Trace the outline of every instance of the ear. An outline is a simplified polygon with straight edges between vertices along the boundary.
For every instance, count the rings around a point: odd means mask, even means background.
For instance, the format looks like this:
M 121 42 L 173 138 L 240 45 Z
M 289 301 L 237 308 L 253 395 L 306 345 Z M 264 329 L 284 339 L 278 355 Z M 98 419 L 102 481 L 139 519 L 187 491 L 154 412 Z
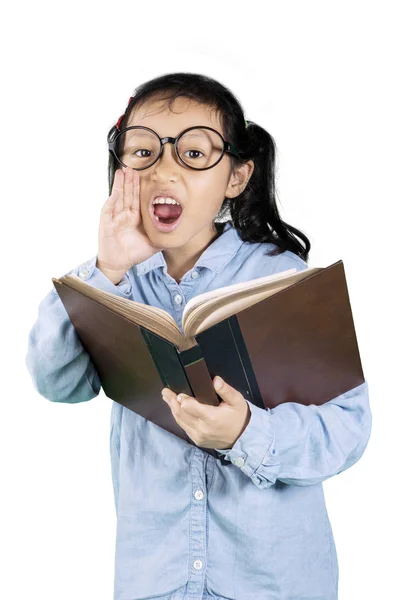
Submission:
M 232 173 L 229 180 L 225 193 L 225 197 L 233 198 L 241 194 L 246 187 L 248 182 L 252 175 L 254 168 L 254 162 L 250 160 L 236 168 Z

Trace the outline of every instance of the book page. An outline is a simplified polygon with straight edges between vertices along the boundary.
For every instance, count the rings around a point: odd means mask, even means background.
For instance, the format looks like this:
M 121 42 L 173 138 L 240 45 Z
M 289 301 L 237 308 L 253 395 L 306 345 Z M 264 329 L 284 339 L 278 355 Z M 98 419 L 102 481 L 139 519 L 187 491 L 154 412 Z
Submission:
M 258 286 L 250 290 L 241 290 L 232 295 L 227 299 L 221 296 L 213 299 L 197 307 L 188 314 L 185 323 L 185 333 L 188 337 L 192 337 L 233 315 L 238 313 L 292 285 L 304 279 L 321 270 L 320 268 L 308 268 L 288 277 L 282 278 L 279 283 L 275 281 L 263 286 Z
M 73 274 L 63 276 L 61 279 L 56 278 L 52 278 L 53 281 L 66 285 L 108 308 L 114 312 L 123 316 L 137 325 L 142 326 L 163 338 L 175 344 L 181 349 L 185 349 L 196 344 L 195 340 L 186 340 L 182 334 L 177 324 L 171 315 L 166 311 L 161 308 L 130 300 L 126 298 L 122 298 L 112 293 L 104 291 L 89 285 Z
M 242 290 L 250 290 L 261 286 L 263 287 L 270 282 L 274 283 L 293 274 L 299 272 L 294 268 L 280 272 L 277 274 L 273 274 L 266 276 L 215 289 L 198 295 L 193 298 L 187 303 L 183 312 L 183 324 L 185 323 L 188 313 L 195 309 L 195 307 L 215 298 L 223 296 L 226 298 Z
M 234 297 L 228 305 L 224 304 L 220 299 L 216 299 L 211 310 L 201 311 L 194 315 L 190 314 L 186 323 L 187 333 L 194 336 L 233 315 L 238 313 L 283 289 L 289 286 L 282 286 L 271 291 L 260 291 L 252 295 L 251 298 L 245 296 L 243 292 Z

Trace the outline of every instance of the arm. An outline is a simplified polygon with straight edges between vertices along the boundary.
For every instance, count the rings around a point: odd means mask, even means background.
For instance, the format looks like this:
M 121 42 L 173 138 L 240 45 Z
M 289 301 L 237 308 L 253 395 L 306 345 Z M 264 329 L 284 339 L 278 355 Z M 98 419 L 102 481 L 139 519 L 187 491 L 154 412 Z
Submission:
M 58 402 L 76 403 L 90 400 L 99 394 L 101 386 L 98 375 L 79 339 L 54 286 L 40 303 L 38 311 L 38 317 L 29 334 L 28 341 L 28 347 L 25 362 L 37 391 L 48 400 Z M 96 256 L 66 274 L 74 274 L 84 279 L 87 284 L 122 297 L 131 298 L 132 287 L 127 273 L 118 285 L 114 285 L 96 266 Z
M 358 461 L 366 447 L 370 436 L 372 420 L 369 402 L 368 384 L 365 382 L 359 386 L 333 399 L 321 406 L 312 405 L 308 406 L 292 402 L 283 403 L 272 409 L 262 409 L 247 401 L 251 411 L 251 417 L 247 427 L 230 450 L 217 450 L 249 476 L 255 485 L 261 488 L 272 486 L 278 480 L 284 483 L 305 486 L 321 482 L 347 469 Z M 287 251 L 275 258 L 274 273 L 294 267 L 299 271 L 308 268 L 308 264 L 292 253 Z
M 292 402 L 283 403 L 272 409 L 262 409 L 247 401 L 251 411 L 251 417 L 248 425 L 231 449 L 218 451 L 240 468 L 248 475 L 256 486 L 262 488 L 270 487 L 278 480 L 284 483 L 305 486 L 319 483 L 347 469 L 358 461 L 366 447 L 370 436 L 372 419 L 369 403 L 368 383 L 364 383 L 320 406 L 313 405 L 307 406 Z

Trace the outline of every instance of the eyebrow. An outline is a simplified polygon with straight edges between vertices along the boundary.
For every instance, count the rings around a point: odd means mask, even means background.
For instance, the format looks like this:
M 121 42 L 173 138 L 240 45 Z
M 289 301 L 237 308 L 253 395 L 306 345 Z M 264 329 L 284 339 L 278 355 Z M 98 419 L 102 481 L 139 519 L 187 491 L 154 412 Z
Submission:
M 198 133 L 192 133 L 188 132 L 188 133 L 184 135 L 191 138 L 202 137 L 202 134 Z M 143 137 L 149 134 L 148 133 L 148 132 L 144 130 L 139 130 L 141 129 L 137 130 L 135 135 L 141 136 Z M 197 126 L 200 128 L 203 126 Z
M 188 133 L 184 135 L 187 135 L 187 137 L 202 137 L 202 135 L 198 133 L 197 134 L 195 133 Z

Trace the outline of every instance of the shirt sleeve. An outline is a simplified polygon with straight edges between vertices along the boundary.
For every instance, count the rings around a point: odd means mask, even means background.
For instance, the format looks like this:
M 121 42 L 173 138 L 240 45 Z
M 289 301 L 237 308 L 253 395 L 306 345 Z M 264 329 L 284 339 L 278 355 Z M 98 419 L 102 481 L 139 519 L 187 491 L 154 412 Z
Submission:
M 217 450 L 245 473 L 257 487 L 264 488 L 272 486 L 278 480 L 284 483 L 305 486 L 319 483 L 349 468 L 359 460 L 365 450 L 370 436 L 372 421 L 369 400 L 368 384 L 366 380 L 360 385 L 320 406 L 314 405 L 307 406 L 293 402 L 283 403 L 272 409 L 262 409 L 246 400 L 251 410 L 251 417 L 247 427 L 231 449 Z
M 278 480 L 284 483 L 305 486 L 319 483 L 348 468 L 358 461 L 367 446 L 371 430 L 372 420 L 369 402 L 368 385 L 366 381 L 359 386 L 320 406 L 312 405 L 307 406 L 293 402 L 283 403 L 272 409 L 261 409 L 246 399 L 251 411 L 251 417 L 247 427 L 231 449 L 216 450 L 245 473 L 257 487 L 263 488 L 271 486 Z M 300 271 L 308 268 L 307 263 L 290 251 L 286 251 L 275 258 L 272 272 L 276 273 L 293 267 Z
M 25 363 L 31 376 L 35 388 L 44 398 L 55 402 L 76 403 L 90 400 L 99 394 L 101 385 L 98 375 L 90 359 L 89 355 L 83 347 L 64 306 L 54 286 L 52 290 L 46 295 L 39 305 L 37 319 L 29 333 Z M 97 259 L 97 255 L 66 274 L 76 275 L 83 279 L 89 285 L 115 294 L 119 296 L 131 299 L 132 287 L 128 272 L 116 287 L 95 265 Z
M 77 276 L 93 287 L 115 294 L 121 297 L 132 299 L 132 286 L 130 278 L 130 272 L 125 273 L 123 279 L 116 285 L 96 267 L 97 255 L 65 274 L 70 275 L 72 274 Z M 58 296 L 55 286 L 53 286 L 52 292 Z

